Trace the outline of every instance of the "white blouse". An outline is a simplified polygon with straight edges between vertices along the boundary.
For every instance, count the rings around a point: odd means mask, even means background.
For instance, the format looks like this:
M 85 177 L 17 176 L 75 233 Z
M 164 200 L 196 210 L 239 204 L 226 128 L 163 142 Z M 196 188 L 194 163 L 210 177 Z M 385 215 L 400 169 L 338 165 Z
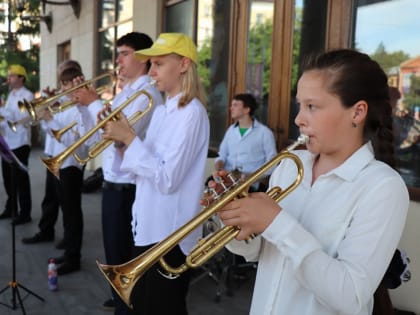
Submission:
M 295 151 L 303 163 L 305 172 L 302 183 L 279 203 L 283 209 L 263 233 L 248 244 L 234 240 L 227 246 L 230 250 L 243 255 L 249 260 L 259 260 L 258 272 L 252 301 L 251 314 L 294 314 L 299 315 L 358 314 L 369 315 L 373 308 L 373 294 L 383 277 L 404 229 L 409 200 L 406 186 L 399 174 L 387 165 L 374 159 L 371 144 L 367 143 L 337 168 L 321 176 L 311 185 L 314 156 L 307 151 Z M 270 180 L 270 187 L 276 186 L 287 187 L 296 177 L 296 168 L 291 160 L 285 160 L 274 172 Z
M 137 137 L 125 151 L 120 171 L 132 173 L 136 179 L 136 195 L 132 210 L 133 216 L 132 224 L 135 246 L 146 246 L 160 241 L 189 220 L 200 210 L 199 201 L 203 194 L 205 170 L 209 140 L 209 122 L 206 110 L 198 100 L 194 99 L 184 107 L 178 108 L 179 95 L 172 98 L 168 98 L 165 105 L 158 106 L 155 110 L 144 141 Z M 186 255 L 201 235 L 201 229 L 198 229 L 187 237 L 180 244 L 182 250 Z

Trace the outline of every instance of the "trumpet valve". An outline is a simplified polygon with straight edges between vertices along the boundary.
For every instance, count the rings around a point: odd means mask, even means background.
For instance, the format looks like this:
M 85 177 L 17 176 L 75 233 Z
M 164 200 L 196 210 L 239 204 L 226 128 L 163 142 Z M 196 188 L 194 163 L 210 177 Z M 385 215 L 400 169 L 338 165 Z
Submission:
M 216 185 L 213 187 L 207 187 L 204 191 L 204 195 L 202 199 L 207 201 L 207 205 L 210 205 L 214 201 L 220 199 L 226 192 L 230 190 L 238 184 L 242 180 L 239 172 L 233 171 L 235 172 L 230 172 L 222 177 L 218 177 L 214 178 Z

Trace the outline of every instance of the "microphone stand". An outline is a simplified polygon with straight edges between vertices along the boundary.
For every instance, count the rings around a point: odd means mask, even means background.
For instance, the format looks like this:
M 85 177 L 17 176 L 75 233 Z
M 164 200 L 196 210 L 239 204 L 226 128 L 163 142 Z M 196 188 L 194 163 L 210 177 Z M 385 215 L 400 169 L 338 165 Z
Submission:
M 1 304 L 14 310 L 17 308 L 17 302 L 19 302 L 20 307 L 22 310 L 23 315 L 26 315 L 25 309 L 23 304 L 23 300 L 19 291 L 19 287 L 20 288 L 27 292 L 27 295 L 32 295 L 45 303 L 45 299 L 36 294 L 21 284 L 16 280 L 16 264 L 15 241 L 15 227 L 14 220 L 17 214 L 16 186 L 15 180 L 16 176 L 16 168 L 21 166 L 16 165 L 16 161 L 13 160 L 9 162 L 11 167 L 11 193 L 12 217 L 12 280 L 0 291 L 0 295 L 10 288 L 12 291 L 12 305 L 10 305 L 0 302 Z

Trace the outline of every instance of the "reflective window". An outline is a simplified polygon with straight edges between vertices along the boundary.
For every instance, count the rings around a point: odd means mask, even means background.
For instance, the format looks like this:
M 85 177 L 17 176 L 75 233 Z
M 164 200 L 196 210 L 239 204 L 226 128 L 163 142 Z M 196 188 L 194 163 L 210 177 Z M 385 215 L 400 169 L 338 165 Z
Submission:
M 165 11 L 165 32 L 182 32 L 196 39 L 199 60 L 198 69 L 199 74 L 207 94 L 207 108 L 210 120 L 210 147 L 217 148 L 223 137 L 225 131 L 228 102 L 227 97 L 228 79 L 229 30 L 230 8 L 230 1 L 220 0 L 201 0 L 197 1 L 186 0 L 170 4 L 174 1 L 169 1 Z M 196 10 L 197 14 L 197 19 L 195 23 L 192 19 Z M 192 35 L 196 32 L 196 36 Z
M 392 104 L 394 108 L 394 125 L 395 147 L 398 169 L 408 186 L 420 188 L 420 61 L 420 20 L 418 16 L 420 5 L 419 0 L 399 0 L 375 1 L 359 0 L 357 4 L 354 43 L 355 48 L 368 54 L 379 63 L 387 74 Z
M 113 69 L 115 65 L 116 53 L 116 49 L 115 44 L 117 39 L 123 35 L 132 31 L 133 27 L 132 17 L 133 15 L 133 0 L 101 0 L 98 6 L 99 23 L 98 28 L 98 52 L 97 65 L 98 73 L 102 73 L 105 70 Z
M 210 120 L 210 146 L 214 148 L 218 147 L 224 135 L 225 131 L 228 103 L 228 75 L 229 45 L 230 1 L 220 0 L 198 0 L 198 7 L 197 30 L 197 45 L 199 56 L 199 65 L 198 70 L 206 91 L 208 100 L 207 106 Z
M 168 5 L 165 11 L 165 17 L 164 21 L 165 25 L 165 30 L 168 32 L 178 32 L 186 34 L 193 37 L 194 23 L 194 17 L 192 13 L 194 12 L 193 6 L 194 4 L 192 0 L 187 0 L 176 4 Z
M 268 96 L 270 89 L 270 68 L 271 60 L 272 38 L 273 25 L 274 1 L 251 1 L 250 6 L 248 29 L 247 58 L 246 73 L 246 92 L 254 95 L 259 105 L 255 115 L 260 122 L 267 123 Z
M 297 108 L 295 100 L 296 94 L 297 82 L 301 71 L 300 66 L 303 60 L 310 54 L 322 52 L 325 46 L 326 23 L 327 9 L 327 1 L 296 0 L 295 5 L 295 17 L 293 41 L 292 70 L 291 106 L 290 107 L 289 134 L 289 139 L 296 139 L 299 135 L 298 127 L 295 125 L 294 120 L 297 114 Z

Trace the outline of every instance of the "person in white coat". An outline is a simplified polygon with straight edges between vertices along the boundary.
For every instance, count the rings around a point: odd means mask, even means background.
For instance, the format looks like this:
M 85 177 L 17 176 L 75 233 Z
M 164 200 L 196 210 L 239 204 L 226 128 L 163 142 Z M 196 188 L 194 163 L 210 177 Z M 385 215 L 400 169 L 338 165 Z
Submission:
M 105 149 L 102 154 L 102 166 L 104 179 L 102 190 L 102 224 L 103 240 L 106 260 L 107 264 L 121 264 L 132 258 L 133 236 L 131 232 L 132 212 L 132 207 L 137 189 L 135 180 L 131 174 L 122 170 L 120 166 L 122 161 L 119 154 L 118 145 L 112 144 Z M 141 94 L 133 100 L 127 104 L 127 100 L 142 90 L 147 92 L 152 96 L 153 106 L 133 127 L 139 139 L 144 139 L 154 110 L 157 106 L 162 104 L 163 100 L 159 91 L 154 87 L 148 74 L 151 62 L 139 60 L 135 55 L 136 50 L 148 48 L 154 43 L 147 34 L 136 32 L 130 32 L 120 37 L 116 43 L 118 54 L 116 61 L 119 73 L 119 84 L 122 88 L 115 96 L 110 107 L 112 111 L 126 103 L 122 113 L 130 118 L 137 113 L 146 111 L 149 105 L 149 99 L 145 94 Z M 102 113 L 104 106 L 95 90 L 89 89 L 78 89 L 72 96 L 80 103 L 86 105 L 92 121 L 97 122 L 98 113 Z M 103 307 L 108 309 L 115 306 L 114 315 L 129 315 L 129 309 L 113 290 L 113 299 L 108 299 L 103 303 Z M 97 132 L 92 140 L 101 133 Z

